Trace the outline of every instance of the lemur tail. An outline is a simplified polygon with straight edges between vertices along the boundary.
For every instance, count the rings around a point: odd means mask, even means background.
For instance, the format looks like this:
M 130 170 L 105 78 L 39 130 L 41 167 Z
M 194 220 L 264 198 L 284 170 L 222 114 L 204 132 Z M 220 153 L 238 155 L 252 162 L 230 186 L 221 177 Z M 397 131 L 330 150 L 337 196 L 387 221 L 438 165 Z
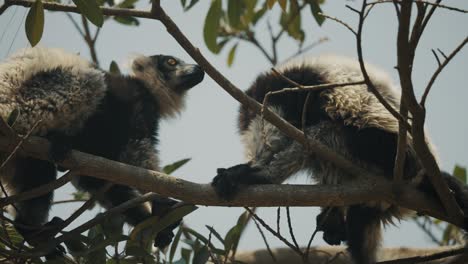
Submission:
M 381 239 L 381 224 L 382 212 L 379 208 L 364 206 L 366 205 L 354 205 L 349 207 L 347 215 L 347 225 L 348 249 L 351 254 L 352 258 L 356 264 L 372 264 L 376 262 L 376 255 Z
M 468 186 L 461 181 L 459 179 L 444 171 L 440 171 L 443 178 L 446 182 L 448 186 L 452 191 L 455 198 L 459 206 L 463 212 L 465 216 L 465 223 L 463 229 L 468 232 Z

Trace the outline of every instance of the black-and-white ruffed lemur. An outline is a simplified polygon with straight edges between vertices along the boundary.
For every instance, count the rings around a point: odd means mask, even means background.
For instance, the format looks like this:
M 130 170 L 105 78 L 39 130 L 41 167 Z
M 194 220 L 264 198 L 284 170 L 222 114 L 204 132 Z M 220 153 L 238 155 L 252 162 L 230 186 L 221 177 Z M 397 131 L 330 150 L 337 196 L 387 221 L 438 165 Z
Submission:
M 65 52 L 59 49 L 39 48 L 29 48 L 18 52 L 0 65 L 0 115 L 5 119 L 15 110 L 20 112 L 12 128 L 17 132 L 24 135 L 33 129 L 32 134 L 48 138 L 51 142 L 51 156 L 59 160 L 65 158 L 68 152 L 73 149 L 129 164 L 153 170 L 159 170 L 158 153 L 156 149 L 159 123 L 161 119 L 176 116 L 183 108 L 185 95 L 188 90 L 202 81 L 204 73 L 198 65 L 188 64 L 172 56 L 159 55 L 136 57 L 132 63 L 132 74 L 128 76 L 106 72 L 96 68 L 92 64 L 76 55 Z M 15 157 L 0 171 L 2 183 L 7 186 L 10 195 L 27 191 L 56 179 L 56 166 L 51 162 L 25 157 Z M 34 234 L 29 227 L 36 227 L 46 223 L 53 196 L 52 192 L 35 198 L 15 203 L 17 210 L 15 220 L 17 229 L 27 239 Z M 131 187 L 120 185 L 113 185 L 98 202 L 106 208 L 111 208 L 140 195 L 139 191 Z M 148 205 L 142 204 L 128 210 L 124 214 L 127 223 L 134 226 L 151 216 L 152 212 Z M 74 180 L 74 186 L 91 193 L 96 192 L 107 183 L 103 180 L 81 175 Z M 155 241 L 155 246 L 164 247 L 172 240 L 172 229 L 159 234 Z M 153 214 L 157 209 L 157 202 L 153 206 Z M 163 198 L 159 202 L 164 203 L 169 202 Z M 9 153 L 3 153 L 3 160 Z
M 302 128 L 303 107 L 309 92 L 309 100 L 306 109 L 305 131 L 308 138 L 318 141 L 355 163 L 377 175 L 384 175 L 392 180 L 398 133 L 398 122 L 386 109 L 369 90 L 366 85 L 352 85 L 331 89 L 280 93 L 269 96 L 268 103 L 269 108 L 298 128 Z M 355 177 L 337 167 L 333 163 L 319 159 L 309 152 L 299 143 L 286 136 L 275 127 L 244 106 L 240 107 L 238 124 L 249 162 L 224 169 L 218 169 L 218 175 L 214 178 L 212 183 L 218 195 L 226 199 L 231 199 L 242 186 L 248 184 L 257 184 L 280 183 L 299 171 L 305 171 L 321 184 L 342 184 L 355 181 Z M 323 208 L 322 213 L 317 216 L 317 223 L 322 223 L 318 228 L 324 232 L 323 237 L 327 243 L 336 245 L 346 241 L 353 259 L 357 264 L 367 264 L 376 262 L 376 254 L 381 238 L 381 224 L 391 222 L 392 217 L 402 218 L 408 211 L 393 205 L 370 203 L 341 207 Z M 316 58 L 299 58 L 278 67 L 280 74 L 304 86 L 332 83 L 357 82 L 363 80 L 359 64 L 354 60 L 337 56 L 323 56 Z M 259 75 L 246 93 L 261 104 L 267 93 L 294 86 L 272 71 Z M 410 139 L 407 145 L 404 173 L 405 179 L 420 186 L 423 191 L 435 195 L 426 176 L 416 176 L 422 167 L 417 158 Z M 399 93 L 385 73 L 367 64 L 367 70 L 373 83 L 383 96 L 395 109 L 399 109 Z M 466 188 L 453 177 L 444 173 L 444 177 L 456 195 L 457 201 L 462 202 L 467 201 Z M 462 206 L 466 208 L 468 202 Z

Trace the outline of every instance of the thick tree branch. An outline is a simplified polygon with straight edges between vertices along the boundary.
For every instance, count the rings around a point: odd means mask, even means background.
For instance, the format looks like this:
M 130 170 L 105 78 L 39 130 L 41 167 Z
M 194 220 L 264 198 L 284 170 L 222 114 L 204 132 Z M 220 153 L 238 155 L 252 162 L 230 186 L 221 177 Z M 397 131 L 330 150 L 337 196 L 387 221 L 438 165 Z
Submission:
M 212 206 L 341 206 L 359 203 L 372 200 L 392 203 L 444 220 L 459 226 L 463 226 L 463 221 L 458 218 L 451 218 L 445 215 L 444 211 L 437 201 L 425 195 L 413 187 L 406 184 L 393 184 L 382 179 L 377 182 L 359 182 L 354 185 L 338 186 L 308 185 L 262 185 L 249 187 L 239 193 L 235 200 L 231 201 L 220 200 L 212 188 L 210 184 L 198 184 L 166 175 L 162 173 L 128 165 L 77 151 L 72 151 L 71 155 L 59 164 L 81 174 L 102 179 L 119 184 L 131 186 L 144 190 L 156 192 L 161 195 L 177 198 L 189 203 Z M 46 160 L 48 156 L 49 143 L 45 139 L 37 137 L 31 137 L 24 142 L 18 154 Z M 0 138 L 0 148 L 6 150 L 10 144 L 7 138 Z
M 137 17 L 144 18 L 157 19 L 151 12 L 147 11 L 138 10 L 122 8 L 113 8 L 101 7 L 103 15 L 110 16 L 132 16 Z M 74 5 L 61 4 L 52 2 L 43 2 L 43 8 L 47 10 L 56 11 L 61 11 L 65 12 L 81 14 L 78 8 Z M 28 0 L 5 0 L 4 5 L 0 9 L 1 10 L 5 5 L 7 9 L 10 6 L 16 5 L 20 6 L 29 7 L 36 1 Z

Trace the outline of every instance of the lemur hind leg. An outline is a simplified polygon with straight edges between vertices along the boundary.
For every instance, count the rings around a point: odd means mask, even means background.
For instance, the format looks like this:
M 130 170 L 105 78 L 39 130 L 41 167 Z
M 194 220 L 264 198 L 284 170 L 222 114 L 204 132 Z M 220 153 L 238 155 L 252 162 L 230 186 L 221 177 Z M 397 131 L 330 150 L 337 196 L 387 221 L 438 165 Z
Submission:
M 59 230 L 49 228 L 56 225 L 62 220 L 59 218 L 55 218 L 46 224 L 53 197 L 53 191 L 43 195 L 15 203 L 17 209 L 16 216 L 14 221 L 15 227 L 28 243 L 34 246 L 41 245 L 43 241 L 47 241 L 49 238 L 54 237 Z M 56 169 L 53 163 L 31 158 L 17 158 L 16 165 L 15 174 L 12 179 L 12 188 L 15 193 L 19 193 L 31 190 L 40 186 L 51 182 L 56 179 Z M 59 246 L 51 252 L 45 256 L 50 259 L 62 254 L 64 250 L 61 246 Z

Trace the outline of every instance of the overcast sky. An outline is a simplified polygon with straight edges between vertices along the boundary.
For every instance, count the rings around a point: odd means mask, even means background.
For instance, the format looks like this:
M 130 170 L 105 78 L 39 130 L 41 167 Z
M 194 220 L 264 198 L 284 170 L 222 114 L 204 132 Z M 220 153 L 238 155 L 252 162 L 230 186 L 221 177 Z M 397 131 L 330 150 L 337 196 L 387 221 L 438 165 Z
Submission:
M 193 160 L 174 174 L 193 182 L 208 183 L 215 176 L 216 168 L 234 165 L 244 161 L 242 149 L 236 127 L 237 102 L 221 89 L 208 75 L 205 80 L 189 92 L 187 107 L 181 117 L 161 123 L 160 149 L 162 163 L 166 164 L 189 156 Z M 438 150 L 443 169 L 451 171 L 456 163 L 465 166 L 468 162 L 468 142 L 465 138 L 468 133 L 467 111 L 468 85 L 468 49 L 464 49 L 446 68 L 434 85 L 427 101 L 427 128 Z M 111 21 L 105 23 L 97 44 L 97 50 L 101 66 L 106 69 L 113 59 L 122 67 L 132 54 L 172 54 L 189 62 L 193 61 L 157 21 L 141 20 L 141 25 L 137 27 L 122 26 Z M 256 48 L 243 42 L 238 48 L 234 65 L 229 69 L 226 64 L 227 49 L 215 56 L 208 51 L 203 41 L 202 27 L 210 1 L 202 1 L 186 14 L 181 10 L 180 1 L 165 0 L 162 5 L 187 36 L 220 71 L 237 86 L 246 89 L 258 73 L 268 70 L 271 66 Z M 420 95 L 438 65 L 430 50 L 439 48 L 447 54 L 467 36 L 468 15 L 444 10 L 438 10 L 429 24 L 416 55 L 413 77 L 416 92 Z M 396 17 L 392 4 L 383 4 L 373 9 L 365 26 L 363 39 L 364 55 L 366 60 L 386 70 L 398 82 L 396 69 Z M 329 37 L 329 41 L 311 50 L 309 54 L 331 53 L 357 57 L 354 37 L 348 30 L 329 19 L 319 28 L 308 11 L 303 16 L 304 29 L 307 34 L 306 43 L 311 43 L 322 37 Z M 39 45 L 50 47 L 59 47 L 89 58 L 89 52 L 83 40 L 63 13 L 47 12 L 44 36 Z M 24 31 L 24 20 L 27 10 L 21 7 L 10 7 L 0 18 L 0 59 L 4 58 L 16 50 L 28 46 Z M 207 235 L 206 225 L 214 226 L 222 235 L 235 223 L 242 209 L 233 208 L 202 207 L 184 220 L 188 225 Z M 385 246 L 428 246 L 432 243 L 413 223 L 404 221 L 397 227 L 388 227 L 385 236 Z M 301 245 L 305 245 L 315 226 L 316 208 L 298 208 L 292 210 L 297 239 Z M 345 3 L 358 8 L 360 1 L 328 1 L 322 8 L 326 14 L 340 18 L 356 27 L 357 15 L 345 7 Z M 239 246 L 243 249 L 265 248 L 261 238 L 252 224 Z M 280 58 L 285 58 L 296 51 L 296 43 L 286 38 L 280 44 Z M 65 217 L 72 212 L 72 205 L 55 206 L 51 215 L 60 215 Z M 274 225 L 276 209 L 260 209 L 260 216 Z M 445 0 L 445 4 L 468 9 L 468 0 Z M 260 24 L 258 37 L 264 42 L 268 37 L 266 24 Z M 55 200 L 65 199 L 73 189 L 69 187 L 59 191 Z M 279 9 L 277 5 L 270 13 L 272 21 L 276 23 Z M 293 183 L 312 183 L 305 177 L 297 177 Z M 283 246 L 280 241 L 270 238 L 272 247 Z M 314 240 L 314 245 L 324 244 L 320 235 Z M 81 219 L 95 215 L 96 209 L 84 215 Z M 143 5 L 138 7 L 147 8 L 145 0 Z

